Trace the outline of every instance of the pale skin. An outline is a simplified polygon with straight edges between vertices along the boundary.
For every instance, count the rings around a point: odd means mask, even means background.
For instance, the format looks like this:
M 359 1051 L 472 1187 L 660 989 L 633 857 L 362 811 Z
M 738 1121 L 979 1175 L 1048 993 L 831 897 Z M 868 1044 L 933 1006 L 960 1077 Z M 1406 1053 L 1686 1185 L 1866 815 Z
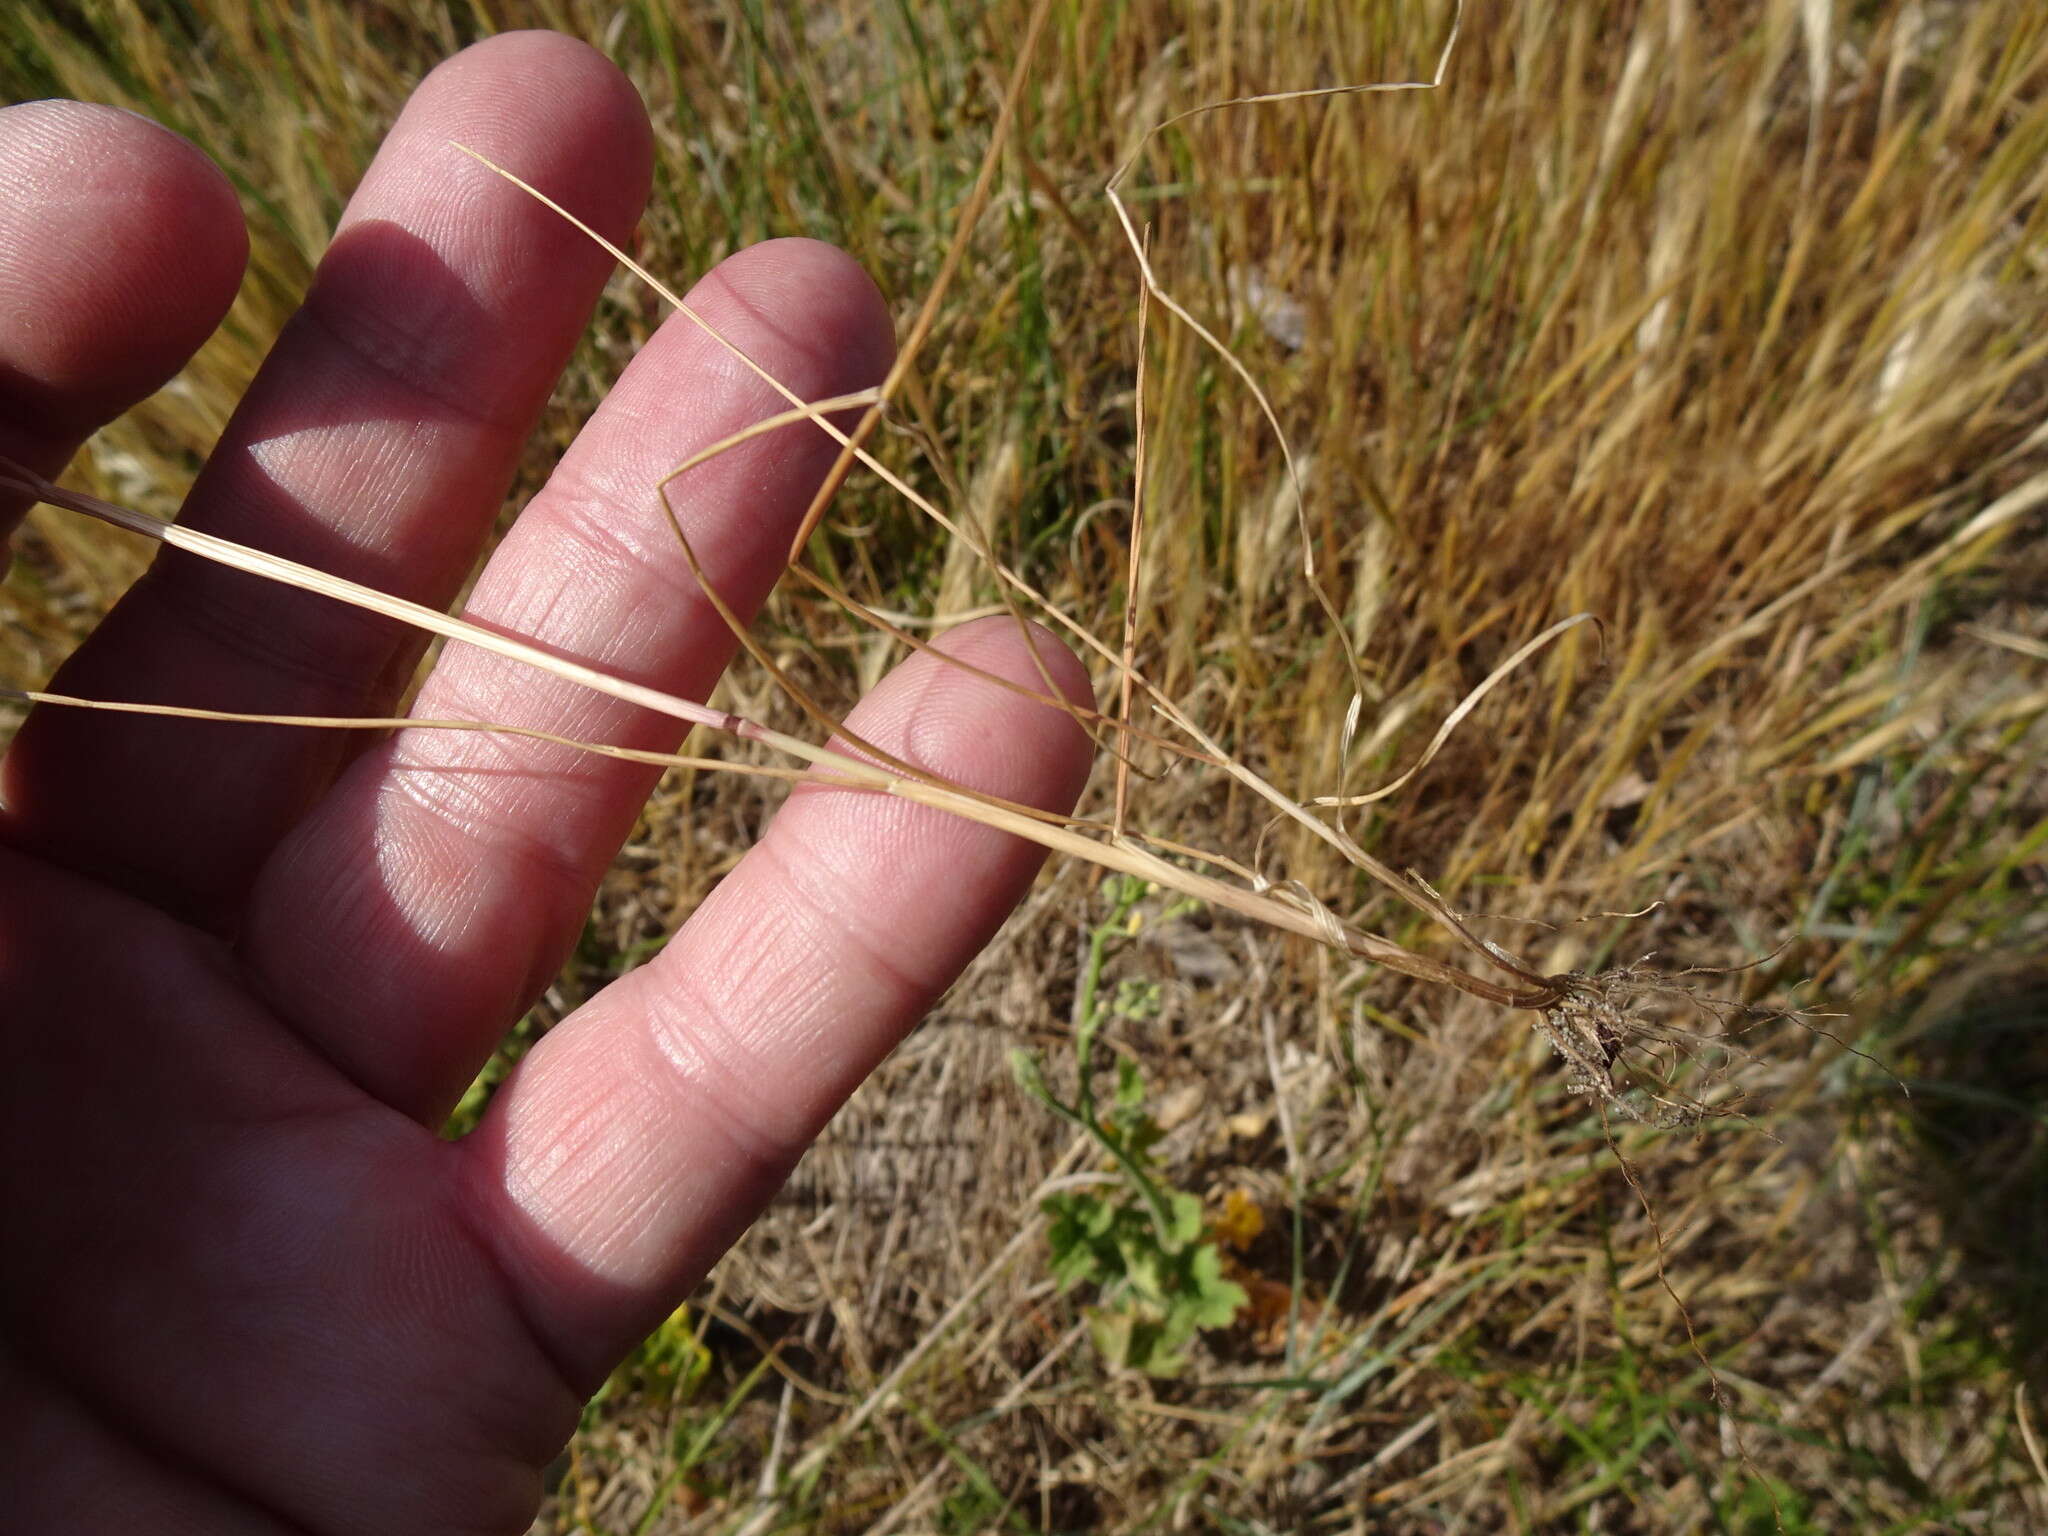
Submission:
M 570 948 L 656 770 L 511 737 L 413 731 L 387 737 L 42 710 L 18 733 L 0 779 L 0 1452 L 9 1522 L 59 1532 L 505 1532 L 523 1530 L 583 1400 L 746 1227 L 829 1116 L 983 945 L 1027 887 L 1042 852 L 1002 832 L 879 795 L 803 788 L 667 948 L 551 1031 L 460 1143 L 436 1135 L 449 1107 Z M 622 239 L 648 191 L 649 129 L 633 88 L 597 53 L 550 34 L 512 34 L 468 49 L 421 84 L 353 199 L 303 310 L 279 341 L 186 502 L 183 521 L 430 604 L 450 602 L 501 505 L 519 453 L 612 265 L 603 252 L 448 143 L 470 144 Z M 101 107 L 37 102 L 0 112 L 0 453 L 53 474 L 91 430 L 165 380 L 218 323 L 240 280 L 247 240 L 230 187 L 196 150 L 160 127 Z M 702 698 L 734 649 L 720 618 L 694 589 L 653 490 L 666 468 L 784 404 L 687 322 L 670 321 L 635 359 L 482 574 L 469 615 L 648 684 Z M 167 552 L 52 685 L 73 694 L 290 714 L 381 715 L 414 664 L 416 641 L 386 622 Z M 858 267 L 829 247 L 784 240 L 736 255 L 693 290 L 705 317 L 807 399 L 878 383 L 891 355 L 889 315 Z M 861 703 L 851 726 L 883 748 L 984 791 L 1064 811 L 1087 775 L 1089 744 L 1069 716 L 922 657 Z M 763 598 L 835 445 L 801 422 L 695 469 L 670 494 L 714 581 L 744 611 Z M 499 658 L 451 646 L 414 708 L 662 749 L 680 726 Z M 952 634 L 946 648 L 1034 688 L 1043 662 L 1077 700 L 1087 680 L 1052 640 L 996 619 Z

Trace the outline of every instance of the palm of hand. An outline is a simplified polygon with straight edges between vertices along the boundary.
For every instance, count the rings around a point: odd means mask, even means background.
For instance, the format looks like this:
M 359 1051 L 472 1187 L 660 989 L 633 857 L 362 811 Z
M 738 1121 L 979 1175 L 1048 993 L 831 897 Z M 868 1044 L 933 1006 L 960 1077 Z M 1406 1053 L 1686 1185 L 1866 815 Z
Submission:
M 11 1516 L 45 1530 L 521 1530 L 583 1397 L 740 1232 L 826 1118 L 977 949 L 1028 882 L 1038 856 L 1003 835 L 873 796 L 803 788 L 663 955 L 605 991 L 533 1050 L 472 1136 L 451 1144 L 435 1133 L 452 1101 L 574 942 L 595 886 L 652 782 L 648 770 L 511 738 L 407 731 L 358 750 L 339 734 L 38 711 L 8 754 L 0 829 L 1 1134 L 0 1437 L 24 1450 Z M 588 49 L 545 35 L 508 35 L 460 55 L 421 87 L 356 196 L 303 312 L 277 346 L 185 508 L 185 521 L 432 603 L 458 586 L 608 264 L 551 217 L 444 146 L 459 135 L 620 236 L 645 195 L 648 131 L 632 89 Z M 37 312 L 0 315 L 0 452 L 52 473 L 92 428 L 172 372 L 215 324 L 238 279 L 244 246 L 233 198 L 189 147 L 135 118 L 64 103 L 0 112 L 0 164 L 21 194 L 0 211 L 0 285 L 45 296 Z M 639 356 L 480 578 L 470 613 L 671 691 L 705 693 L 731 650 L 720 619 L 688 582 L 650 489 L 667 466 L 779 406 L 693 329 L 670 324 Z M 387 711 L 417 653 L 406 636 L 323 603 L 165 556 L 64 670 L 65 692 L 281 713 L 360 715 Z M 872 383 L 887 358 L 887 316 L 852 264 L 824 247 L 785 241 L 736 256 L 692 295 L 719 328 L 808 398 Z M 1017 799 L 1069 804 L 1086 770 L 1085 740 L 1062 716 L 932 662 L 907 665 L 857 712 L 862 735 L 940 772 Z M 745 607 L 763 596 L 832 445 L 801 425 L 729 453 L 684 481 L 681 512 L 719 587 Z M 456 647 L 425 685 L 416 714 L 494 719 L 653 748 L 672 743 L 675 725 Z M 1035 687 L 1038 647 L 1065 687 L 1086 689 L 1070 657 L 995 623 L 957 632 L 947 648 Z
M 462 1187 L 466 1163 L 423 1127 L 349 1085 L 247 991 L 225 946 L 125 897 L 16 857 L 6 857 L 0 922 L 7 934 L 11 1070 L 0 1089 L 0 1191 L 11 1235 L 6 1294 L 11 1349 L 0 1370 L 10 1433 L 51 1502 L 29 1504 L 37 1530 L 248 1528 L 520 1530 L 538 1497 L 535 1472 L 571 1430 L 587 1378 L 572 1385 L 524 1318 L 490 1247 L 470 1223 L 478 1204 Z

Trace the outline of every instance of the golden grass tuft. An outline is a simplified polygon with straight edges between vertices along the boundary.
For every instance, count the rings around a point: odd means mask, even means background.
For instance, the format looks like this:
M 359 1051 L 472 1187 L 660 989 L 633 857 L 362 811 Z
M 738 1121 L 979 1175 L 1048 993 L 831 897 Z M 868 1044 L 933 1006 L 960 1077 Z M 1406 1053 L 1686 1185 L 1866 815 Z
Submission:
M 1301 801 L 1392 779 L 1513 650 L 1569 613 L 1599 614 L 1504 679 L 1398 796 L 1350 813 L 1351 836 L 1543 974 L 1705 970 L 1741 1011 L 1703 1048 L 1642 996 L 1632 1037 L 1601 1013 L 1562 1018 L 1566 1062 L 1511 1016 L 1292 939 L 1146 906 L 1113 977 L 1161 986 L 1113 1043 L 1143 1066 L 1173 1176 L 1221 1210 L 1233 1190 L 1267 1219 L 1238 1262 L 1279 1311 L 1221 1336 L 1173 1382 L 1107 1372 L 1039 1254 L 1036 1195 L 1093 1167 L 1007 1079 L 1005 1048 L 1063 1038 L 1095 893 L 1069 864 L 844 1116 L 780 1205 L 592 1413 L 548 1518 L 554 1529 L 1137 1529 L 1155 1522 L 1295 1531 L 2028 1529 L 2048 1522 L 2025 1383 L 2048 1355 L 2044 879 L 2048 430 L 2048 17 L 2029 4 L 1472 5 L 1441 91 L 1232 109 L 1142 137 L 1182 109 L 1244 95 L 1429 75 L 1449 8 L 1303 0 L 1279 27 L 1258 7 L 1057 4 L 981 217 L 876 451 L 917 490 L 974 518 L 949 545 L 857 474 L 808 546 L 813 568 L 905 629 L 1000 601 L 985 546 L 1121 655 L 1126 589 L 1146 594 L 1129 646 L 1139 669 L 1235 759 Z M 546 19 L 604 46 L 642 85 L 662 140 L 662 178 L 637 255 L 678 278 L 767 233 L 837 238 L 915 316 L 970 192 L 1028 8 L 558 4 L 533 17 L 491 6 L 197 7 L 191 22 L 106 1 L 0 23 L 10 95 L 56 90 L 134 106 L 197 138 L 233 174 L 252 219 L 255 262 L 229 325 L 173 387 L 94 441 L 73 483 L 166 514 L 301 288 L 342 199 L 416 75 L 483 26 Z M 525 1034 L 659 942 L 738 853 L 765 809 L 761 783 L 686 771 L 664 784 L 594 911 L 589 939 Z M 1445 956 L 1440 927 L 1231 777 L 1138 746 L 1130 823 L 1297 880 L 1349 924 Z M 33 686 L 135 573 L 136 550 L 38 510 L 4 590 L 1 678 Z M 1135 283 L 1102 182 L 1136 152 L 1124 191 L 1161 286 L 1233 348 L 1298 456 L 1297 488 L 1258 403 L 1216 353 L 1154 309 L 1146 386 L 1147 536 L 1130 571 Z M 755 631 L 775 665 L 838 706 L 903 650 L 790 584 Z M 622 281 L 533 450 L 529 487 L 659 311 Z M 1678 1108 L 1742 1109 L 1683 1128 L 1607 1120 L 1571 1083 L 1639 1047 Z M 805 723 L 761 676 L 736 673 L 713 703 L 781 730 Z M 1794 1001 L 1841 1014 L 1820 1037 L 1778 1017 Z M 1300 578 L 1304 536 L 1346 637 Z M 1112 815 L 1108 765 L 1087 811 Z

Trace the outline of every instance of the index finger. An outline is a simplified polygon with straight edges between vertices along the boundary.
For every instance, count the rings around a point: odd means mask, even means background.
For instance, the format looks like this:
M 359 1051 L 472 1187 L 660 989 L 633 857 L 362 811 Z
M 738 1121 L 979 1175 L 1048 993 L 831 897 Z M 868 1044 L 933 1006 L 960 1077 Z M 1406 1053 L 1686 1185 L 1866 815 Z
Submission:
M 455 1149 L 469 1167 L 472 1207 L 551 1355 L 586 1388 L 667 1313 L 771 1197 L 809 1141 L 979 951 L 1024 893 L 1045 852 L 1014 835 L 889 795 L 813 784 L 799 787 L 765 834 L 661 955 L 613 984 L 539 1042 L 499 1092 L 480 1128 Z M 1051 810 L 1070 809 L 1089 771 L 1090 741 L 1069 715 L 924 654 L 895 671 L 847 719 L 863 738 L 956 783 Z M 1078 661 L 1047 633 L 996 617 L 948 634 L 939 649 L 1026 687 L 1041 687 L 1041 664 L 1070 699 L 1087 700 L 1090 685 Z

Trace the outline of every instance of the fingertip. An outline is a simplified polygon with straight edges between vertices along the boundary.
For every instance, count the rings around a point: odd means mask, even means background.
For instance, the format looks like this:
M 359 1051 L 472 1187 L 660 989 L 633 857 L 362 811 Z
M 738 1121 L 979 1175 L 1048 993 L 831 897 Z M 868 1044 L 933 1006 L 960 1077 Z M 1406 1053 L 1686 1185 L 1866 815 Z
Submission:
M 997 615 L 970 621 L 945 632 L 935 643 L 935 648 L 945 654 L 974 659 L 977 665 L 1019 681 L 1026 675 L 1039 686 L 1049 679 L 1068 702 L 1085 707 L 1093 706 L 1093 685 L 1086 668 L 1075 651 L 1051 629 L 1035 621 Z
M 894 326 L 886 301 L 868 271 L 843 249 L 824 241 L 801 237 L 784 237 L 758 242 L 723 260 L 700 287 L 698 296 L 775 329 L 787 329 L 791 319 L 800 322 L 803 349 L 818 354 L 816 374 L 849 391 L 883 380 L 895 356 Z
M 575 185 L 543 186 L 608 235 L 622 236 L 639 215 L 652 184 L 654 138 L 645 105 L 629 77 L 602 52 L 577 38 L 543 29 L 501 33 L 474 44 L 439 64 L 422 81 L 406 108 L 407 128 L 424 121 L 433 132 L 501 162 L 532 150 L 538 137 L 546 139 L 550 170 L 574 166 Z M 517 114 L 504 110 L 508 99 L 521 104 Z M 528 168 L 514 163 L 506 167 L 523 175 Z
M 206 155 L 170 129 L 119 108 L 51 99 L 0 109 L 0 181 L 10 192 L 0 204 L 0 369 L 13 435 L 69 445 L 158 387 L 182 366 L 224 316 L 238 289 L 248 254 L 247 234 L 233 186 Z
M 1064 814 L 1078 799 L 1093 760 L 1091 738 L 1072 714 L 1040 694 L 1083 708 L 1093 708 L 1093 686 L 1085 668 L 1072 650 L 1045 627 L 1003 614 L 960 625 L 934 642 L 935 655 L 914 657 L 864 700 L 851 721 L 865 738 L 890 746 L 912 763 L 975 789 Z

